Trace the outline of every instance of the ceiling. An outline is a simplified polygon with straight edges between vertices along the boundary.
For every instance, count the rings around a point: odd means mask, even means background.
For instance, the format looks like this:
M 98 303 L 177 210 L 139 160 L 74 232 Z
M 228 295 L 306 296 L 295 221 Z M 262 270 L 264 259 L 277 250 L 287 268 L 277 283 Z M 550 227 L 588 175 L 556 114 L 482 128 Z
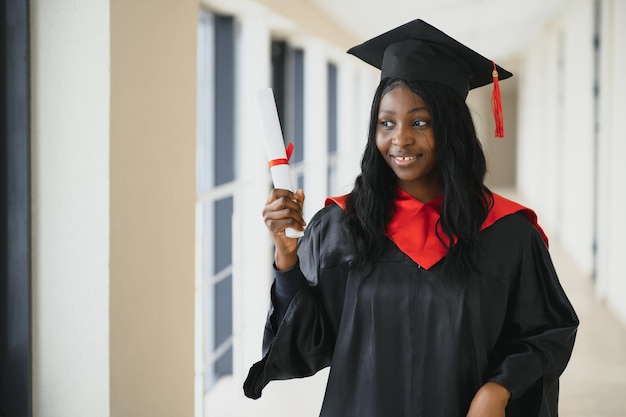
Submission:
M 538 34 L 546 24 L 558 14 L 567 0 L 374 0 L 308 0 L 324 11 L 328 16 L 359 39 L 366 40 L 416 18 L 424 20 L 480 53 L 501 63 L 515 62 L 516 58 Z

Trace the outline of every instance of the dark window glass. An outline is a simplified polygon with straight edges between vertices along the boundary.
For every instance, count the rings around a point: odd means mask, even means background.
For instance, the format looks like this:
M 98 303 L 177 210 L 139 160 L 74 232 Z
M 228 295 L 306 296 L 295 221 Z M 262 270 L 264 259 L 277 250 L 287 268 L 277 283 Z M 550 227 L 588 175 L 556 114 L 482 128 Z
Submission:
M 304 158 L 303 147 L 304 123 L 304 51 L 300 49 L 291 49 L 285 41 L 273 41 L 271 50 L 272 74 L 272 86 L 285 143 L 294 143 L 295 149 L 291 161 L 295 163 L 302 162 Z
M 220 185 L 235 180 L 234 165 L 234 157 L 235 105 L 234 101 L 235 93 L 235 47 L 234 22 L 233 17 L 215 16 L 215 120 L 214 124 L 215 132 L 215 185 Z
M 277 110 L 279 115 L 279 120 L 284 133 L 285 131 L 285 122 L 286 106 L 285 102 L 286 92 L 286 78 L 287 74 L 286 67 L 288 47 L 285 41 L 273 41 L 271 47 L 271 69 L 272 87 L 275 98 Z M 285 137 L 285 142 L 290 141 Z
M 304 73 L 304 51 L 300 49 L 293 50 L 293 67 L 294 71 L 293 88 L 294 115 L 293 124 L 293 137 L 291 140 L 295 146 L 294 152 L 292 158 L 294 162 L 300 162 L 304 160 Z
M 215 374 L 217 378 L 224 375 L 231 375 L 233 372 L 233 365 L 232 367 L 233 359 L 233 349 L 231 345 L 224 353 L 215 363 Z
M 215 344 L 214 348 L 217 349 L 232 336 L 232 275 L 230 275 L 223 279 L 216 284 L 214 294 L 215 298 L 214 302 L 215 308 L 215 316 L 220 319 L 216 322 L 215 333 Z
M 214 228 L 215 232 L 214 239 L 215 262 L 214 273 L 218 273 L 223 269 L 231 265 L 232 261 L 232 224 L 233 202 L 233 197 L 231 196 L 215 202 L 215 217 Z
M 328 130 L 327 134 L 328 140 L 328 154 L 337 152 L 337 67 L 333 64 L 329 63 L 327 68 L 328 72 L 327 77 L 327 91 L 327 122 Z

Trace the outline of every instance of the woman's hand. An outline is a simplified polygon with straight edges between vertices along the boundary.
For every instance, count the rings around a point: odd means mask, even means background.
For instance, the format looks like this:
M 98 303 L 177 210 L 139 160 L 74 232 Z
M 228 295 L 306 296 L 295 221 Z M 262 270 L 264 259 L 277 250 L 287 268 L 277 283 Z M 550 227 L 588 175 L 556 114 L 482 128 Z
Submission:
M 504 386 L 495 382 L 488 382 L 480 388 L 475 395 L 470 405 L 467 417 L 504 417 L 506 405 L 507 405 L 511 394 Z
M 288 238 L 285 233 L 285 229 L 290 228 L 298 230 L 303 230 L 305 223 L 302 216 L 302 210 L 304 199 L 304 192 L 300 189 L 293 193 L 289 191 L 280 189 L 273 189 L 270 194 L 263 211 L 263 216 L 266 226 L 270 232 L 276 248 L 275 255 L 275 264 L 277 269 L 283 271 L 289 269 L 295 265 L 297 261 L 297 250 L 298 238 Z

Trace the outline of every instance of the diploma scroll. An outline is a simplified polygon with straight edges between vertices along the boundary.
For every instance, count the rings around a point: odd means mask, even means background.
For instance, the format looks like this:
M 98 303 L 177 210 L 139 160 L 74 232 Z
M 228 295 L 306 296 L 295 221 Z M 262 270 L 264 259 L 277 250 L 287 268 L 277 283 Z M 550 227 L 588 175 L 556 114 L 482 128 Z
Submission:
M 268 159 L 270 166 L 270 170 L 274 187 L 278 189 L 284 189 L 295 192 L 295 188 L 293 184 L 291 173 L 286 154 L 284 142 L 277 111 L 273 92 L 271 88 L 265 88 L 257 91 L 257 103 L 266 145 L 266 150 Z M 303 232 L 288 227 L 285 231 L 287 237 L 294 238 L 303 236 Z

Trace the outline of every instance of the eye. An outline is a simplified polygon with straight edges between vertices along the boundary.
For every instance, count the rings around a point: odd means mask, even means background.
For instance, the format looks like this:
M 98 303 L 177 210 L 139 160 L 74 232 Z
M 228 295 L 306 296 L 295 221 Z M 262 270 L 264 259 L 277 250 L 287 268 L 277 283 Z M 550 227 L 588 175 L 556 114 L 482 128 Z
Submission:
M 421 129 L 426 127 L 428 126 L 428 122 L 424 120 L 418 119 L 413 122 L 413 126 Z
M 395 126 L 394 122 L 393 122 L 389 120 L 380 120 L 379 124 L 384 128 L 389 129 L 394 127 Z

